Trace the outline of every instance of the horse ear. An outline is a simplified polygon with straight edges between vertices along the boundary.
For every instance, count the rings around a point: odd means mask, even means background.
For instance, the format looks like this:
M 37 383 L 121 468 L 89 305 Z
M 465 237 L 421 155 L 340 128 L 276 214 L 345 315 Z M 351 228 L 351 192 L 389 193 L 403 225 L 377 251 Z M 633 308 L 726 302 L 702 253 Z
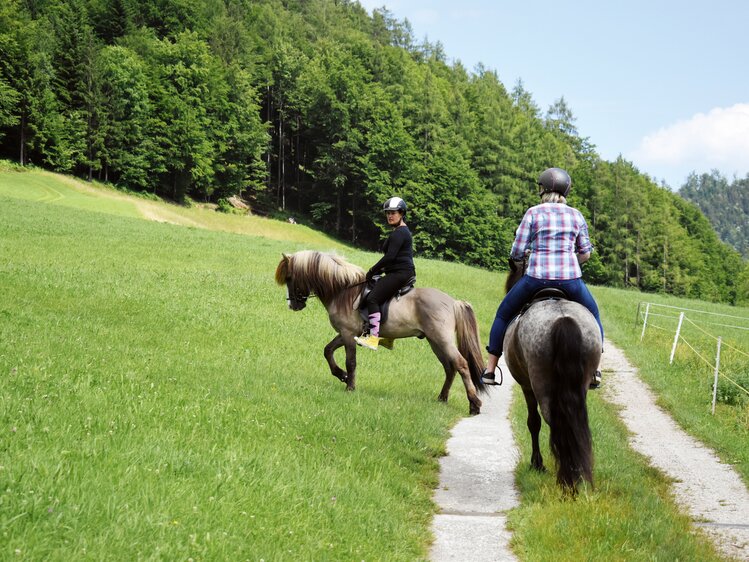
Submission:
M 288 270 L 290 261 L 290 257 L 284 253 L 282 253 L 282 259 L 279 263 L 276 269 L 275 278 L 276 282 L 280 285 L 284 284 L 286 282 L 286 278 L 288 274 Z

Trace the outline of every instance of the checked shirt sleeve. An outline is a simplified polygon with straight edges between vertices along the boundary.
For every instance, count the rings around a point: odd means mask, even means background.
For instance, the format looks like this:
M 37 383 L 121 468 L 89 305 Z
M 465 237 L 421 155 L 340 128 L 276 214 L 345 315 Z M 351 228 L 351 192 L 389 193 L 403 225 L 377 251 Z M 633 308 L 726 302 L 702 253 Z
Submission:
M 525 251 L 530 248 L 532 231 L 532 214 L 530 209 L 526 211 L 526 212 L 518 228 L 514 242 L 510 254 L 511 259 L 518 261 L 522 260 L 525 255 Z
M 592 252 L 593 247 L 589 237 L 588 228 L 587 223 L 582 215 L 578 210 L 577 215 L 579 223 L 579 229 L 576 241 L 576 245 L 577 253 L 585 253 Z

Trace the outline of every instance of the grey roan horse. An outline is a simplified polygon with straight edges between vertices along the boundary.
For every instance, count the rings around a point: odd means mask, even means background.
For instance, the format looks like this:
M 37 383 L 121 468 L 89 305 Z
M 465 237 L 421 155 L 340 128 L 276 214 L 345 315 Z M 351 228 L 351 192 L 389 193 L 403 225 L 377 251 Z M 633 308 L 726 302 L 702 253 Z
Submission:
M 568 300 L 554 298 L 536 301 L 520 316 L 511 323 L 506 333 L 503 350 L 509 370 L 522 389 L 528 409 L 527 425 L 532 439 L 531 466 L 540 471 L 545 470 L 538 440 L 541 423 L 538 408 L 550 428 L 550 448 L 557 461 L 557 482 L 564 489 L 575 494 L 577 483 L 584 479 L 593 484 L 593 455 L 586 400 L 589 384 L 599 363 L 602 349 L 600 330 L 593 316 L 584 306 Z M 512 270 L 506 281 L 507 292 L 524 272 L 511 261 Z
M 477 392 L 487 392 L 481 380 L 483 366 L 477 322 L 470 303 L 455 300 L 443 292 L 433 288 L 416 288 L 391 303 L 387 320 L 381 325 L 380 336 L 387 338 L 425 337 L 445 370 L 445 382 L 437 399 L 446 401 L 457 370 L 460 374 L 466 390 L 470 414 L 479 414 L 481 405 Z M 331 324 L 338 333 L 324 348 L 324 355 L 330 368 L 331 374 L 346 384 L 347 390 L 355 390 L 356 344 L 353 338 L 362 332 L 362 320 L 357 309 L 365 278 L 364 270 L 332 254 L 307 250 L 283 256 L 274 274 L 278 284 L 286 285 L 289 308 L 296 311 L 303 309 L 309 296 L 316 295 L 327 310 Z M 346 370 L 341 369 L 335 361 L 334 352 L 343 345 L 345 349 Z

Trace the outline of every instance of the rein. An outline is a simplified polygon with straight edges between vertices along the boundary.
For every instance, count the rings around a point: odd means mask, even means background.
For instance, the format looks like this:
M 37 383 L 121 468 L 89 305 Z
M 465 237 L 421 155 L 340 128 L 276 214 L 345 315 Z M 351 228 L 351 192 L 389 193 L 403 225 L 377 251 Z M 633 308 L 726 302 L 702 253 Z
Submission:
M 300 295 L 296 294 L 292 297 L 291 293 L 289 292 L 287 287 L 287 294 L 286 298 L 287 304 L 289 306 L 292 300 L 296 302 L 301 304 L 306 305 L 306 301 L 310 298 L 320 298 L 313 292 L 311 292 L 306 295 Z M 348 289 L 358 287 L 365 284 L 369 281 L 365 278 L 362 282 L 356 283 L 352 285 L 347 286 L 342 289 L 344 291 Z

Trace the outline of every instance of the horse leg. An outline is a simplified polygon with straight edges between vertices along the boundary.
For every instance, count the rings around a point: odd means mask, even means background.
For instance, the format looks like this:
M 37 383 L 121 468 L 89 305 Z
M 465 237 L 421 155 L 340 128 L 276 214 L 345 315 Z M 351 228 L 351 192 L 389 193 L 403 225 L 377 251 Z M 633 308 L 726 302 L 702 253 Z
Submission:
M 343 382 L 349 383 L 349 377 L 348 373 L 340 368 L 337 364 L 334 357 L 334 352 L 339 348 L 345 344 L 342 336 L 339 334 L 324 347 L 324 355 L 330 369 L 331 374 Z M 348 369 L 348 349 L 347 351 L 347 371 Z
M 544 472 L 545 470 L 539 444 L 539 435 L 542 423 L 541 417 L 538 411 L 538 404 L 535 396 L 531 388 L 522 387 L 523 392 L 526 402 L 528 414 L 527 419 L 527 426 L 531 435 L 532 444 L 531 467 L 536 470 Z
M 447 400 L 450 388 L 454 379 L 456 369 L 460 374 L 466 390 L 466 394 L 469 402 L 469 415 L 475 415 L 479 414 L 482 403 L 478 397 L 475 388 L 471 379 L 469 367 L 467 362 L 459 352 L 453 341 L 440 341 L 428 339 L 433 351 L 440 361 L 445 369 L 446 377 L 442 390 L 439 396 L 440 400 Z
M 351 391 L 355 390 L 356 362 L 356 345 L 354 341 L 348 339 L 344 342 L 346 357 L 346 362 L 347 390 Z
M 438 401 L 448 402 L 449 392 L 455 377 L 455 370 L 448 358 L 444 357 L 440 352 L 441 350 L 435 346 L 431 341 L 430 344 L 434 352 L 444 369 L 445 373 L 445 381 L 438 397 Z

